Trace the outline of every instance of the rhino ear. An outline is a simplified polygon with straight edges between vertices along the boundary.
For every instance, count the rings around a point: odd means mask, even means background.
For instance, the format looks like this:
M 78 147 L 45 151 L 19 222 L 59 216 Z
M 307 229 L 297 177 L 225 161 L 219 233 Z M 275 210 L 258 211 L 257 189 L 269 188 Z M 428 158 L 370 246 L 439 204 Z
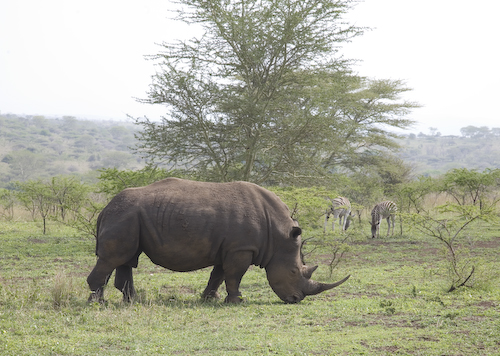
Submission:
M 291 230 L 290 236 L 295 239 L 299 236 L 301 235 L 302 231 L 300 227 L 295 226 L 293 227 L 292 228 L 292 232 Z

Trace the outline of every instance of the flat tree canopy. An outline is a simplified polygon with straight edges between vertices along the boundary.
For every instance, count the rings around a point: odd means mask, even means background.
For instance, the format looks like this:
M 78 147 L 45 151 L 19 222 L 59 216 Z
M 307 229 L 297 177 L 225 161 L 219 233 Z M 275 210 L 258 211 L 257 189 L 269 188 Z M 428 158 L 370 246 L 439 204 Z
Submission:
M 227 1 L 179 0 L 182 7 L 177 16 L 183 21 L 202 25 L 204 32 L 200 37 L 173 43 L 163 43 L 161 52 L 153 57 L 160 69 L 154 77 L 145 103 L 165 105 L 168 113 L 160 122 L 141 117 L 134 120 L 143 130 L 137 135 L 140 142 L 136 150 L 151 161 L 182 169 L 202 179 L 216 181 L 246 180 L 260 184 L 295 183 L 321 179 L 332 171 L 355 169 L 357 165 L 375 164 L 377 159 L 396 146 L 388 129 L 408 127 L 413 122 L 403 117 L 418 104 L 401 100 L 401 94 L 408 90 L 402 81 L 394 80 L 375 80 L 357 76 L 350 68 L 353 62 L 339 56 L 340 45 L 361 34 L 363 29 L 345 23 L 342 18 L 355 2 L 348 0 L 331 1 L 327 0 L 263 0 Z

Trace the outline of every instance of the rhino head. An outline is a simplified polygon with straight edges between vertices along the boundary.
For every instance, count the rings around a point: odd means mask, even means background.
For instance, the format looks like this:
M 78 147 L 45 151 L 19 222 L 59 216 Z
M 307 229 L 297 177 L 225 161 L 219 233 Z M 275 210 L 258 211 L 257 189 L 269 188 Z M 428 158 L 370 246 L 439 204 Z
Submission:
M 294 226 L 290 234 L 290 238 L 278 246 L 276 251 L 272 259 L 266 267 L 267 278 L 271 287 L 278 297 L 286 303 L 297 303 L 309 295 L 314 295 L 338 286 L 346 281 L 351 276 L 348 276 L 338 282 L 330 284 L 321 283 L 311 280 L 312 273 L 316 270 L 318 266 L 310 267 L 303 264 L 300 258 L 301 234 L 301 230 L 298 226 Z

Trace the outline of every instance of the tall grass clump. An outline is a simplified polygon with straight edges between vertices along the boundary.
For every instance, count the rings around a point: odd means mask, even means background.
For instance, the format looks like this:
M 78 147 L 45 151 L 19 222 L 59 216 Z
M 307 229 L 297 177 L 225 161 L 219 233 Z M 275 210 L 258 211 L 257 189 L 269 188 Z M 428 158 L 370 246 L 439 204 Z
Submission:
M 69 305 L 74 293 L 74 283 L 72 278 L 63 272 L 59 272 L 55 275 L 53 284 L 51 290 L 52 303 L 55 308 L 64 307 Z

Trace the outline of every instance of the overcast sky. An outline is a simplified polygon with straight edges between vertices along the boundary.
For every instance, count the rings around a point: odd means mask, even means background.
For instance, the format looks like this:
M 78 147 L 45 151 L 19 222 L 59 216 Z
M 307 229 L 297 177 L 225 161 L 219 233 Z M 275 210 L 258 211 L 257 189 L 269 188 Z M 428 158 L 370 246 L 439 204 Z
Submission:
M 160 50 L 158 43 L 188 36 L 191 30 L 181 23 L 170 20 L 172 3 L 166 0 L 119 1 L 111 0 L 43 0 L 0 0 L 0 112 L 6 114 L 58 116 L 68 115 L 80 118 L 126 120 L 127 114 L 155 118 L 165 113 L 163 108 L 137 103 L 134 98 L 144 98 L 155 70 L 153 63 L 144 59 L 144 55 L 154 54 Z M 500 116 L 497 110 L 500 78 L 499 21 L 500 2 L 489 0 L 464 1 L 460 0 L 364 0 L 347 17 L 354 25 L 373 28 L 346 46 L 341 51 L 346 57 L 363 61 L 354 68 L 361 75 L 381 79 L 403 79 L 412 90 L 405 97 L 409 100 L 418 102 L 424 107 L 414 110 L 410 117 L 419 123 L 407 132 L 428 132 L 431 126 L 443 134 L 459 134 L 460 128 L 468 125 L 500 127 Z

